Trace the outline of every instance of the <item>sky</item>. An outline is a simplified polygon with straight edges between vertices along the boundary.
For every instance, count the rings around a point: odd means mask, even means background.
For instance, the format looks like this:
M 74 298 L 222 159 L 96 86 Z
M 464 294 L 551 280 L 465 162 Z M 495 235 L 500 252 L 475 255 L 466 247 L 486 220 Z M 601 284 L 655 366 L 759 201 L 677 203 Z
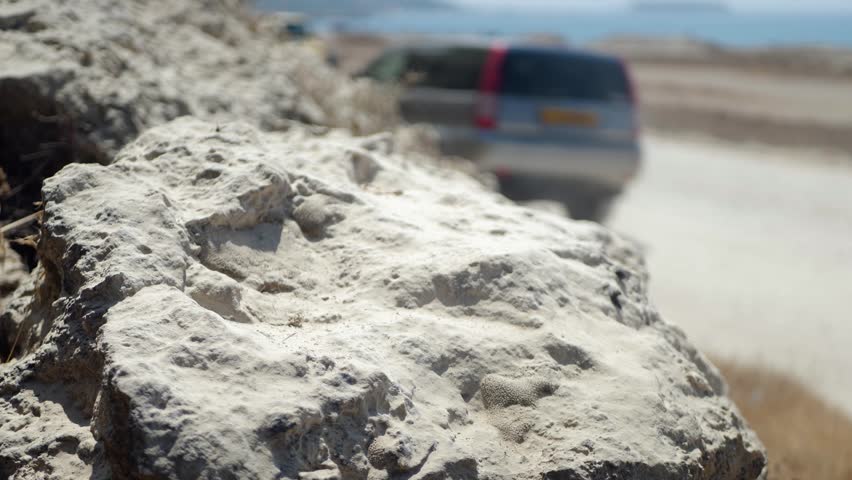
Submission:
M 733 9 L 739 11 L 852 11 L 852 0 L 727 0 L 725 3 Z M 632 3 L 630 0 L 451 0 L 452 3 L 468 6 L 483 7 L 519 7 L 528 8 L 532 7 L 545 8 L 591 8 L 595 9 L 620 7 Z

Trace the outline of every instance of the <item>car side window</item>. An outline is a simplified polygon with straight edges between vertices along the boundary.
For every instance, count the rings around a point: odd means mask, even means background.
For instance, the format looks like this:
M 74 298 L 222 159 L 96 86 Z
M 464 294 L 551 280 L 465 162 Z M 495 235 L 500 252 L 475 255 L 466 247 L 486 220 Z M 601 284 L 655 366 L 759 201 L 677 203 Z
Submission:
M 401 50 L 394 50 L 383 55 L 368 66 L 364 73 L 364 75 L 377 81 L 385 83 L 392 83 L 400 81 L 405 70 L 407 61 L 407 55 L 405 51 Z
M 412 52 L 402 81 L 407 85 L 411 86 L 455 90 L 474 90 L 478 88 L 482 69 L 487 55 L 486 51 L 481 48 L 475 48 L 459 47 L 461 48 L 437 49 L 426 49 Z

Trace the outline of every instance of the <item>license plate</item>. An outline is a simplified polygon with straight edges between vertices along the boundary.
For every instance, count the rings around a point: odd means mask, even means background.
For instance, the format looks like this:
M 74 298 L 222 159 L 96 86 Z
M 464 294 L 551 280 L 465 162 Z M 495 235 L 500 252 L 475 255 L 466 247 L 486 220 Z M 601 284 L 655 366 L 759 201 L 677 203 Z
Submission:
M 561 126 L 594 127 L 598 125 L 598 118 L 597 114 L 593 113 L 571 110 L 555 108 L 546 108 L 541 110 L 540 115 L 541 122 L 546 125 Z

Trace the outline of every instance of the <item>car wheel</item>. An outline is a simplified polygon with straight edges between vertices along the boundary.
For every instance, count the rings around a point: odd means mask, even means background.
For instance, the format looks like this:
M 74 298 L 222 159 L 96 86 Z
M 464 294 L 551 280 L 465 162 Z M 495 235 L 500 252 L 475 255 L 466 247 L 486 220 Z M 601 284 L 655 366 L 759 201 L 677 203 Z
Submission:
M 568 211 L 571 218 L 578 220 L 586 220 L 600 222 L 606 219 L 613 201 L 618 193 L 606 192 L 587 192 L 587 193 L 571 195 L 567 198 L 563 199 L 563 203 Z

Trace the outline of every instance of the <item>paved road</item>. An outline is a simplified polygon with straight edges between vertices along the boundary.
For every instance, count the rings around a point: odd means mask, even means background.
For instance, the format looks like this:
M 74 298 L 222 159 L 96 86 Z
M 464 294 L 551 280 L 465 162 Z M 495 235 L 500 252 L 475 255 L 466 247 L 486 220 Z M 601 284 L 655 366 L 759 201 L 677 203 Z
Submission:
M 615 209 L 608 225 L 639 240 L 647 249 L 652 295 L 665 317 L 681 325 L 699 347 L 713 354 L 766 365 L 792 373 L 830 401 L 852 414 L 852 159 L 818 153 L 699 141 L 674 140 L 650 135 L 645 141 L 646 168 L 636 183 Z

